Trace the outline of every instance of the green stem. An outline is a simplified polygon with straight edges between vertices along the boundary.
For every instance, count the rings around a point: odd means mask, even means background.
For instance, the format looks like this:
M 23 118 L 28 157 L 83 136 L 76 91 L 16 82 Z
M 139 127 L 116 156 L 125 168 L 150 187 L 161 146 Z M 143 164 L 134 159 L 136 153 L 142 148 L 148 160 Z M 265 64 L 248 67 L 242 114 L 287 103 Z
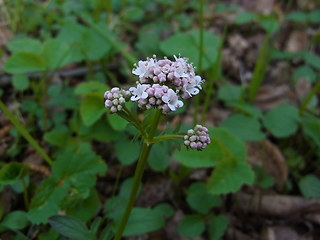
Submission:
M 150 152 L 153 145 L 151 142 L 153 141 L 155 133 L 156 133 L 157 127 L 160 120 L 161 114 L 160 110 L 157 110 L 153 120 L 148 138 L 144 140 L 142 148 L 134 176 L 133 185 L 131 190 L 129 199 L 125 210 L 124 215 L 123 215 L 116 233 L 114 240 L 120 240 L 122 236 L 124 230 L 135 202 L 135 200 L 143 174 L 148 158 Z
M 15 117 L 8 109 L 2 101 L 0 99 L 0 108 L 9 119 L 12 122 L 19 132 L 28 142 L 50 166 L 51 164 L 52 166 L 53 162 L 49 156 L 47 154 L 41 147 L 37 142 L 29 133 L 26 129 Z
M 198 66 L 198 70 L 199 74 L 201 74 L 202 68 L 203 50 L 203 45 L 204 27 L 204 21 L 203 12 L 204 4 L 204 0 L 200 0 L 199 17 L 199 29 L 200 27 L 199 34 L 199 53 L 198 62 L 199 60 Z M 194 111 L 193 119 L 194 125 L 197 123 L 198 114 L 198 110 L 200 101 L 200 98 L 198 94 L 195 98 Z
M 43 130 L 46 130 L 47 126 L 47 111 L 45 101 L 46 103 L 46 98 L 47 86 L 46 81 L 47 71 L 44 71 L 42 74 L 40 81 L 41 87 L 41 95 L 40 102 L 42 109 L 42 114 L 43 126 Z
M 21 180 L 22 182 L 23 188 L 23 192 L 24 202 L 27 209 L 29 209 L 29 203 L 28 198 L 29 200 L 27 187 L 23 176 Z
M 161 141 L 172 139 L 177 138 L 182 138 L 185 136 L 181 134 L 168 134 L 166 135 L 161 136 L 157 137 L 154 137 L 153 139 L 153 143 L 157 143 Z
M 300 115 L 304 114 L 303 113 L 306 109 L 313 96 L 319 91 L 320 87 L 320 78 L 313 87 L 307 96 L 302 103 L 299 109 L 299 110 Z

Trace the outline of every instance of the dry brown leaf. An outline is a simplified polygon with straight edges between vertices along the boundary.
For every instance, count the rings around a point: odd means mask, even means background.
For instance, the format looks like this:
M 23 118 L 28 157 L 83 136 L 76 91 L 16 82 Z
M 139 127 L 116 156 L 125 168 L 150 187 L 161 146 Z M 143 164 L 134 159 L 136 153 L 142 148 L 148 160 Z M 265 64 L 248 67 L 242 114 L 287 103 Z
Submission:
M 248 153 L 247 155 L 247 159 L 250 164 L 260 166 L 270 175 L 274 178 L 276 185 L 277 189 L 280 190 L 282 189 L 287 179 L 288 175 L 288 167 L 286 161 L 279 148 L 268 140 L 257 142 L 248 142 L 246 145 Z

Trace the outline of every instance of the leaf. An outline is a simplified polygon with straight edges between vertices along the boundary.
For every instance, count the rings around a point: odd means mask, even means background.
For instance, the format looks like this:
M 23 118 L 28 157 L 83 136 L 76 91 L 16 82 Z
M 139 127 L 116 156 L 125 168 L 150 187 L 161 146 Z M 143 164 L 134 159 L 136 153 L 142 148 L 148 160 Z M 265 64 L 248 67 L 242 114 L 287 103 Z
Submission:
M 24 164 L 16 162 L 11 162 L 6 164 L 1 168 L 0 173 L 0 184 L 3 185 L 12 184 L 21 179 L 27 170 L 27 166 Z
M 149 157 L 148 162 L 151 168 L 155 171 L 161 171 L 165 170 L 168 166 L 170 161 L 170 153 L 169 155 L 170 149 L 170 145 L 162 142 L 155 144 L 151 149 Z
M 80 220 L 76 218 L 71 216 L 66 216 L 56 215 L 51 217 L 50 217 L 48 221 L 49 223 L 52 227 L 54 229 L 62 235 L 66 237 L 70 238 L 74 240 L 86 240 L 95 239 L 93 235 L 87 228 L 85 224 Z
M 297 131 L 299 118 L 298 111 L 296 107 L 292 105 L 288 104 L 284 104 L 274 108 L 267 112 L 263 120 L 263 123 L 266 128 L 275 136 L 280 138 L 283 137 L 287 137 L 293 134 Z
M 320 10 L 318 9 L 316 10 L 314 10 L 309 13 L 308 14 L 308 20 L 312 23 L 320 23 Z
M 23 52 L 27 52 L 36 54 L 40 54 L 42 50 L 42 46 L 40 41 L 36 39 L 28 38 L 23 38 L 21 39 L 15 39 L 11 41 L 9 41 L 7 46 L 11 53 Z
M 221 205 L 221 201 L 220 197 L 210 194 L 207 190 L 206 184 L 205 184 L 201 182 L 196 182 L 191 185 L 187 191 L 187 202 L 191 208 L 202 214 L 207 214 L 212 207 L 219 206 Z
M 317 55 L 311 52 L 306 52 L 304 55 L 304 60 L 309 64 L 315 68 L 319 70 L 320 70 L 320 56 Z
M 224 194 L 236 192 L 244 184 L 249 184 L 247 185 L 253 184 L 254 180 L 254 174 L 250 167 L 246 162 L 235 159 L 230 158 L 230 159 L 222 161 L 214 170 L 209 180 L 208 185 L 209 192 L 213 194 Z
M 111 126 L 114 130 L 121 131 L 125 129 L 127 127 L 128 123 L 125 119 L 121 118 L 118 114 L 107 114 L 107 117 Z
M 115 147 L 116 155 L 118 159 L 123 165 L 127 165 L 131 164 L 136 161 L 139 157 L 140 149 L 140 144 L 137 142 L 133 142 L 125 137 L 124 139 L 120 139 L 115 143 Z
M 199 66 L 199 30 L 193 30 L 187 33 L 177 33 L 164 41 L 160 44 L 160 48 L 165 54 L 170 56 L 177 55 L 181 53 L 183 57 L 186 57 L 190 58 L 190 61 L 195 63 L 195 66 Z M 217 58 L 218 54 L 219 43 L 220 41 L 218 37 L 212 33 L 208 31 L 204 31 L 203 53 L 202 70 L 207 69 L 212 66 Z
M 156 211 L 162 216 L 166 218 L 169 218 L 173 216 L 175 212 L 173 208 L 170 204 L 166 203 L 162 203 L 158 204 L 158 205 L 154 207 L 154 211 Z
M 134 208 L 133 208 L 131 213 L 124 231 L 123 236 L 129 236 L 134 235 L 141 234 L 154 231 L 159 229 L 163 227 L 165 223 L 162 217 L 157 211 L 150 209 L 136 207 Z
M 247 141 L 257 141 L 262 139 L 266 136 L 261 132 L 261 127 L 259 121 L 256 119 L 240 114 L 233 114 L 222 122 L 220 126 L 227 129 L 232 133 L 244 140 Z
M 0 223 L 0 232 L 4 230 L 4 229 L 19 230 L 24 228 L 28 226 L 29 225 L 29 221 L 27 217 L 27 213 L 23 211 L 13 211 L 9 213 L 8 213 Z
M 250 12 L 242 12 L 240 13 L 236 16 L 235 23 L 240 25 L 248 23 L 256 19 L 257 18 L 257 14 Z
M 25 52 L 19 52 L 14 54 L 9 58 L 5 64 L 4 68 L 6 72 L 13 74 L 22 74 L 32 72 L 41 71 L 45 71 L 46 67 L 44 60 L 40 57 L 42 56 L 33 53 Z
M 299 183 L 299 187 L 300 191 L 305 198 L 311 198 L 320 199 L 320 180 L 316 176 L 312 174 L 308 174 L 300 179 Z
M 243 113 L 249 115 L 251 117 L 256 118 L 254 119 L 262 118 L 262 114 L 261 110 L 251 105 L 243 103 L 235 102 L 230 102 L 232 103 L 227 103 L 228 106 L 231 107 L 237 111 L 241 113 Z
M 13 75 L 12 82 L 13 85 L 15 89 L 22 91 L 26 90 L 29 86 L 29 81 L 28 77 L 22 74 L 15 74 L 17 75 Z
M 228 84 L 221 86 L 218 91 L 218 99 L 219 99 L 226 102 L 238 101 L 240 99 L 242 92 L 242 88 L 239 86 L 231 84 Z
M 133 6 L 131 7 L 129 7 L 125 8 L 125 11 L 123 15 L 123 19 L 135 22 L 136 21 L 141 21 L 144 16 L 144 12 L 142 8 Z
M 312 68 L 307 65 L 306 65 L 298 67 L 294 72 L 293 77 L 293 78 L 296 82 L 297 81 L 301 78 L 305 78 L 312 83 L 316 81 L 316 74 Z
M 179 234 L 180 234 L 187 237 L 193 238 L 199 236 L 205 230 L 205 226 L 204 221 L 199 215 L 188 215 L 179 223 L 178 230 Z
M 94 124 L 95 122 L 99 120 L 100 117 L 104 114 L 105 110 L 102 97 L 100 94 L 90 94 L 85 97 L 82 101 L 80 107 L 80 114 L 83 122 L 86 126 L 90 126 Z
M 60 40 L 56 39 L 49 39 L 44 43 L 43 50 L 42 54 L 44 59 L 50 70 L 53 70 L 61 67 L 71 62 L 69 59 L 70 51 L 70 46 L 66 43 Z
M 307 14 L 305 12 L 299 11 L 295 11 L 293 12 L 288 14 L 286 17 L 287 20 L 297 22 L 306 22 L 307 20 Z
M 87 82 L 84 82 L 77 85 L 75 89 L 75 94 L 78 95 L 86 95 L 86 94 L 95 92 L 103 94 L 109 87 L 104 83 L 99 82 L 95 81 L 91 81 Z
M 228 225 L 228 221 L 225 215 L 216 215 L 218 216 L 214 216 L 210 221 L 209 230 L 209 239 L 212 240 L 218 240 L 222 238 L 226 230 Z
M 311 115 L 307 115 L 302 118 L 302 126 L 304 135 L 309 139 L 311 139 L 319 148 L 320 144 L 320 122 L 319 118 L 315 117 Z
M 57 130 L 52 130 L 52 131 L 45 133 L 44 138 L 46 141 L 56 146 L 62 147 L 65 146 L 68 140 L 71 139 L 71 135 L 63 131 Z

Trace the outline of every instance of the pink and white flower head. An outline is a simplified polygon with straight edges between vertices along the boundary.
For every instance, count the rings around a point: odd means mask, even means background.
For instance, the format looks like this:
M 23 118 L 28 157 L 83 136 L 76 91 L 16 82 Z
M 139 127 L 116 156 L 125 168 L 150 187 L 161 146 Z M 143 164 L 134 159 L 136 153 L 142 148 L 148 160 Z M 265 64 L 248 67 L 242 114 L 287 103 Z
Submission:
M 130 100 L 135 101 L 136 101 L 140 99 L 146 99 L 148 96 L 148 92 L 147 94 L 146 90 L 148 87 L 148 85 L 146 84 L 138 84 L 136 88 L 134 87 L 130 87 L 129 90 L 132 94 L 132 98 L 131 96 Z
M 166 95 L 162 96 L 162 101 L 167 104 L 170 110 L 172 111 L 176 111 L 176 108 L 179 108 L 183 106 L 183 102 L 180 100 L 178 100 L 178 97 L 176 93 L 171 89 L 169 89 Z
M 184 137 L 184 145 L 188 148 L 194 149 L 201 150 L 205 149 L 207 145 L 211 143 L 211 142 L 207 128 L 201 125 L 196 125 L 194 129 L 190 129 Z
M 110 109 L 111 113 L 115 113 L 122 110 L 123 107 L 125 103 L 129 98 L 131 95 L 132 94 L 128 91 L 121 89 L 117 87 L 115 87 L 110 90 L 111 91 L 106 91 L 104 94 L 105 107 Z

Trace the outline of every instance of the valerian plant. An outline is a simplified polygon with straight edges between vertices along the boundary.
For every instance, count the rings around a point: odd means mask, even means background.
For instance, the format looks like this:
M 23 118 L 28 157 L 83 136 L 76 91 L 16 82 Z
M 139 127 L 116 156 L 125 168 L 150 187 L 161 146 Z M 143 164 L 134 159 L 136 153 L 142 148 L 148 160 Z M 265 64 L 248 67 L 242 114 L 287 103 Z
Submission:
M 186 134 L 168 134 L 156 136 L 157 128 L 162 116 L 166 116 L 169 112 L 174 112 L 185 104 L 182 101 L 190 98 L 199 93 L 202 88 L 201 85 L 204 81 L 201 77 L 195 74 L 195 67 L 189 63 L 187 58 L 178 57 L 174 56 L 174 62 L 166 58 L 159 60 L 154 56 L 144 61 L 140 61 L 131 72 L 139 77 L 135 87 L 131 87 L 127 90 L 116 87 L 104 93 L 105 107 L 110 109 L 110 114 L 117 114 L 134 125 L 140 133 L 142 142 L 142 147 L 136 169 L 129 199 L 125 211 L 119 224 L 114 239 L 119 240 L 123 233 L 133 207 L 139 186 L 148 157 L 152 147 L 155 143 L 166 140 L 177 138 L 181 138 L 187 148 L 200 150 L 205 149 L 210 142 L 208 130 L 205 126 L 197 125 L 192 129 L 188 130 Z M 126 103 L 130 101 L 136 102 L 139 109 L 143 111 L 151 109 L 156 109 L 151 122 L 147 125 L 140 121 L 136 114 L 126 107 Z

